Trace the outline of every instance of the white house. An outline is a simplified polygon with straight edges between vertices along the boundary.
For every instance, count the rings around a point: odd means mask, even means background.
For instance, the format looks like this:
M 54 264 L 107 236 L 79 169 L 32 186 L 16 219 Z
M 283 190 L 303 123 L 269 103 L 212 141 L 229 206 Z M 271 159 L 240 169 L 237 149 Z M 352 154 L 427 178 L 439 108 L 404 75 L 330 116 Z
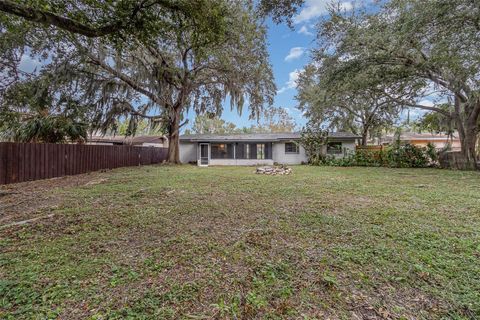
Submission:
M 201 166 L 216 165 L 273 165 L 274 163 L 289 164 L 300 164 L 308 161 L 307 156 L 303 147 L 299 143 L 301 137 L 301 133 L 256 133 L 254 134 L 239 134 L 225 135 L 207 134 L 185 135 L 180 136 L 180 161 L 183 163 L 195 163 Z M 351 133 L 341 132 L 329 133 L 329 141 L 326 147 L 326 154 L 338 157 L 342 157 L 349 153 L 354 152 L 357 141 L 360 137 Z

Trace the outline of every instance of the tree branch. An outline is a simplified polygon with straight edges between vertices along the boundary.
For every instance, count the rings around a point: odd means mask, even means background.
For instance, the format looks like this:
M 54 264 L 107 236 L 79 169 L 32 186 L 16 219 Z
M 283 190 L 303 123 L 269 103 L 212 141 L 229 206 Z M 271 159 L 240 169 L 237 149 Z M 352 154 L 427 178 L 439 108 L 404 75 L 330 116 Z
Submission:
M 64 30 L 89 37 L 102 37 L 119 31 L 125 27 L 123 22 L 117 22 L 96 28 L 91 27 L 69 18 L 64 17 L 45 11 L 30 7 L 7 0 L 0 0 L 0 11 L 20 17 L 21 17 L 29 21 L 41 24 L 48 26 L 52 25 Z
M 142 10 L 150 10 L 150 7 L 157 5 L 169 10 L 182 13 L 188 15 L 184 8 L 176 2 L 168 0 L 156 0 L 145 6 L 146 0 L 140 1 L 133 7 L 131 13 L 125 17 L 118 17 L 115 22 L 98 27 L 93 27 L 69 18 L 61 16 L 57 14 L 43 10 L 37 9 L 33 7 L 24 5 L 8 0 L 0 0 L 0 11 L 23 18 L 28 21 L 45 25 L 46 26 L 54 26 L 66 31 L 92 38 L 101 37 L 115 33 L 127 28 L 132 24 Z
M 86 54 L 93 63 L 98 65 L 106 71 L 112 75 L 116 77 L 127 84 L 133 89 L 138 92 L 146 96 L 156 103 L 162 105 L 161 100 L 155 95 L 149 91 L 141 87 L 142 86 L 126 75 L 119 71 L 114 69 L 104 62 L 94 56 L 85 50 L 85 54 Z
M 411 103 L 394 97 L 385 92 L 383 94 L 387 97 L 392 101 L 401 105 L 403 105 L 411 107 L 425 110 L 434 111 L 442 114 L 450 118 L 451 114 L 447 111 L 436 107 L 430 106 L 426 106 L 414 103 Z

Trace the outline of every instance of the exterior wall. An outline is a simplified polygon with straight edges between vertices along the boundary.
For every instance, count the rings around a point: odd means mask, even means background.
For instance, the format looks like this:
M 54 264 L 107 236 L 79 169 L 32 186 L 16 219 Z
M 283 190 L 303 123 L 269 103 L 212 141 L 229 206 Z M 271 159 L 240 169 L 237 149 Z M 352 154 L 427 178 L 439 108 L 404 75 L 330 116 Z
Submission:
M 273 165 L 274 161 L 275 160 L 269 159 L 263 159 L 265 160 L 259 159 L 210 159 L 209 164 L 210 165 L 214 166 L 216 165 L 220 166 L 225 165 L 241 165 L 246 166 L 265 165 Z
M 307 162 L 308 160 L 305 150 L 302 146 L 299 146 L 299 153 L 285 153 L 285 142 L 273 143 L 273 150 L 272 157 L 274 162 L 282 164 L 300 164 L 303 162 Z
M 451 144 L 451 148 L 454 152 L 455 151 L 461 150 L 461 144 L 460 140 L 456 139 L 452 141 L 450 140 L 430 140 L 424 139 L 426 140 L 414 140 L 406 141 L 414 145 L 421 147 L 426 147 L 430 142 L 434 145 L 436 149 L 441 149 L 446 148 L 447 144 Z
M 179 146 L 180 158 L 180 162 L 183 163 L 196 162 L 198 157 L 197 152 L 197 143 L 185 142 L 180 142 Z
M 343 152 L 339 154 L 328 154 L 326 155 L 333 156 L 337 159 L 340 159 L 350 154 L 353 154 L 355 151 L 356 146 L 356 142 L 353 140 L 348 140 L 343 141 L 337 140 L 332 140 L 335 142 L 341 142 L 342 144 L 342 148 Z
M 308 161 L 308 158 L 303 147 L 299 146 L 299 153 L 285 153 L 285 142 L 280 142 L 272 144 L 272 159 L 267 159 L 263 160 L 259 159 L 209 159 L 209 165 L 216 165 L 220 166 L 225 165 L 244 165 L 248 166 L 261 165 L 273 165 L 274 163 L 285 164 L 300 164 Z M 198 143 L 194 142 L 180 142 L 180 160 L 182 163 L 197 162 L 199 165 Z M 354 153 L 356 144 L 354 140 L 341 141 L 337 140 L 336 141 L 342 142 L 342 148 L 343 152 L 340 154 L 331 154 L 336 158 L 341 158 L 351 153 Z M 324 152 L 326 153 L 326 147 Z

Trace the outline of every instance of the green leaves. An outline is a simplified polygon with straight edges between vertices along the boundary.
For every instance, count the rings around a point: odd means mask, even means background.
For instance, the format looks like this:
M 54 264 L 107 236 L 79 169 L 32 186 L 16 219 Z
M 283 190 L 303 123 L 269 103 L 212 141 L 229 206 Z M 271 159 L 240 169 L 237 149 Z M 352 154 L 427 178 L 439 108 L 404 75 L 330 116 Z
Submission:
M 319 47 L 314 52 L 309 81 L 307 76 L 300 83 L 299 100 L 310 116 L 316 116 L 323 121 L 351 123 L 347 116 L 355 112 L 344 112 L 341 103 L 354 110 L 358 104 L 355 98 L 363 97 L 367 92 L 375 102 L 387 102 L 388 108 L 382 113 L 375 109 L 376 123 L 385 118 L 388 125 L 392 116 L 398 114 L 399 109 L 414 108 L 433 111 L 456 120 L 456 126 L 462 139 L 462 152 L 473 168 L 477 157 L 474 142 L 479 132 L 480 104 L 478 97 L 480 93 L 480 53 L 477 46 L 480 41 L 478 17 L 480 13 L 480 6 L 476 1 L 393 0 L 384 3 L 374 10 L 355 9 L 348 14 L 332 6 L 329 18 L 319 24 Z M 442 105 L 446 100 L 456 108 L 446 110 Z M 325 98 L 319 99 L 315 93 L 319 93 Z M 435 103 L 421 104 L 425 100 Z
M 323 159 L 323 151 L 328 141 L 328 132 L 322 129 L 320 125 L 317 123 L 308 122 L 306 127 L 302 131 L 300 144 L 303 146 L 308 157 L 309 164 L 318 165 Z

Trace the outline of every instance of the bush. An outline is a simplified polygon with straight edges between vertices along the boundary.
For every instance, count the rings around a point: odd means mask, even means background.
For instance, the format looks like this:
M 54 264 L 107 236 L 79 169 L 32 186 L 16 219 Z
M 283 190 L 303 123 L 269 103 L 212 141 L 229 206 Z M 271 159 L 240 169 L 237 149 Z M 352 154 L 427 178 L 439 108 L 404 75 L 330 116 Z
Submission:
M 433 166 L 439 166 L 439 154 L 436 149 L 434 145 L 432 143 L 428 143 L 426 152 L 430 160 L 430 165 Z
M 360 149 L 355 152 L 354 158 L 355 162 L 355 165 L 360 166 L 382 166 L 383 164 L 384 152 L 383 150 L 372 150 Z
M 360 149 L 353 155 L 349 155 L 345 157 L 337 159 L 331 156 L 322 157 L 320 156 L 310 160 L 310 165 L 347 166 L 371 166 L 376 167 L 383 166 L 388 167 L 411 168 L 415 168 L 433 166 L 437 166 L 438 162 L 438 155 L 433 145 L 428 145 L 425 149 L 411 144 L 400 145 L 402 144 L 395 144 L 383 150 L 374 150 Z
M 337 158 L 333 157 L 333 156 L 328 159 L 328 163 L 326 164 L 333 166 L 338 166 L 343 167 L 354 166 L 356 165 L 355 158 L 353 155 L 349 155 L 342 158 Z
M 392 147 L 387 149 L 385 155 L 385 160 L 388 166 L 391 167 L 409 168 L 410 167 L 427 167 L 429 163 L 429 159 L 426 148 L 421 148 L 411 144 L 407 144 L 403 145 L 395 145 Z

